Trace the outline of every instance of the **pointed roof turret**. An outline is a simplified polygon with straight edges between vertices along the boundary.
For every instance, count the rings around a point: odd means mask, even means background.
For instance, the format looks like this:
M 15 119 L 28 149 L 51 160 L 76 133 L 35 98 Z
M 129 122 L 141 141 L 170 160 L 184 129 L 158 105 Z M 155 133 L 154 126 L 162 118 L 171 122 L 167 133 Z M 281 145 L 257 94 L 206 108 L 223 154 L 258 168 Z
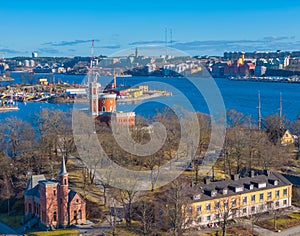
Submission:
M 65 159 L 63 155 L 61 166 L 61 169 L 59 175 L 60 176 L 64 176 L 68 175 L 66 168 L 65 161 Z

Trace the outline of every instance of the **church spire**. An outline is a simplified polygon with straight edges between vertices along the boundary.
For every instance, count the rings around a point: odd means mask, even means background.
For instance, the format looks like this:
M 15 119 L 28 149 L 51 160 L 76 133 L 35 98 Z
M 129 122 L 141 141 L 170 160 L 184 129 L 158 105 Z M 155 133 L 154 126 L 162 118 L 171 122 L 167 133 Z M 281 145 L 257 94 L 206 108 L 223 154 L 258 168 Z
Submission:
M 66 168 L 64 154 L 62 158 L 61 169 L 59 173 L 59 176 L 64 176 L 68 175 Z

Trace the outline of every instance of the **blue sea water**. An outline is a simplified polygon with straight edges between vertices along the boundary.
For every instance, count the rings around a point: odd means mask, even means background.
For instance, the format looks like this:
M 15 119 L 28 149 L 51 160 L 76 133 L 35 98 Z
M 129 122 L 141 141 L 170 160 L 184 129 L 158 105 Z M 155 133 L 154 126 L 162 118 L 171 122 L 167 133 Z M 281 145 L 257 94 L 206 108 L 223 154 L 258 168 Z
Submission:
M 133 86 L 140 83 L 148 84 L 150 89 L 172 91 L 173 96 L 169 97 L 162 97 L 138 103 L 128 104 L 118 104 L 116 108 L 120 111 L 130 111 L 134 110 L 138 115 L 145 117 L 153 116 L 156 112 L 166 106 L 183 106 L 185 109 L 189 102 L 193 109 L 200 112 L 209 113 L 209 107 L 212 104 L 207 104 L 205 99 L 202 94 L 211 92 L 212 100 L 217 97 L 218 91 L 223 99 L 226 110 L 234 109 L 247 115 L 251 115 L 253 120 L 257 120 L 257 108 L 258 102 L 257 95 L 259 90 L 261 95 L 261 112 L 263 117 L 273 114 L 278 114 L 280 105 L 280 92 L 282 95 L 282 100 L 283 114 L 290 120 L 295 120 L 300 113 L 300 84 L 293 83 L 265 82 L 235 81 L 219 78 L 214 80 L 217 87 L 214 91 L 209 91 L 213 88 L 208 87 L 206 92 L 206 86 L 201 87 L 201 91 L 185 78 L 169 78 L 147 77 L 130 77 L 128 78 L 122 78 L 118 79 L 118 84 L 122 84 L 128 86 Z M 4 112 L 0 113 L 0 122 L 3 122 L 5 118 L 15 116 L 23 120 L 30 121 L 34 119 L 34 115 L 40 112 L 42 108 L 57 109 L 70 112 L 74 105 L 69 104 L 31 103 L 25 104 L 19 103 L 19 111 Z M 55 75 L 44 75 L 40 74 L 34 78 L 34 84 L 39 77 L 47 77 L 49 82 L 58 81 L 65 82 L 71 84 L 78 84 L 85 80 L 85 76 Z M 5 85 L 21 83 L 21 73 L 12 73 L 11 76 L 15 78 L 15 82 L 0 82 L 0 85 Z M 197 78 L 197 83 L 204 84 L 211 79 Z M 102 81 L 100 76 L 99 81 L 103 86 L 109 81 L 113 78 L 107 78 Z M 214 102 L 218 103 L 221 101 L 217 100 Z

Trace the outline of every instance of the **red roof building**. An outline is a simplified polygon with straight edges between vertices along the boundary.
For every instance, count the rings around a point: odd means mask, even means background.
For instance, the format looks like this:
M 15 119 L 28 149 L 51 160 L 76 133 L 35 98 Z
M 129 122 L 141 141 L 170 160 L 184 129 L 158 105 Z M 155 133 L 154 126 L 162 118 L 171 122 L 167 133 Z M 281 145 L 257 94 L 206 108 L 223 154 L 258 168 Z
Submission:
M 59 180 L 54 179 L 46 180 L 44 175 L 33 175 L 30 179 L 24 194 L 25 202 L 25 216 L 23 219 L 23 223 L 29 228 L 38 224 L 40 228 L 45 229 L 64 228 L 74 224 L 78 224 L 86 222 L 86 204 L 83 198 L 76 192 L 69 189 L 68 180 L 68 174 L 66 170 L 65 161 L 63 156 L 59 178 Z

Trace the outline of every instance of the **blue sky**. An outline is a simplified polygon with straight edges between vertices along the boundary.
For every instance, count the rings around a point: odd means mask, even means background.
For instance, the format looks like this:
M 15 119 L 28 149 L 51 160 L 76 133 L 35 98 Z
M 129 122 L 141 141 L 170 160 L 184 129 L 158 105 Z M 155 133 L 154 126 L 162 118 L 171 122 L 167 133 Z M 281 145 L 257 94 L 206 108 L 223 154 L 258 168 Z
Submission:
M 82 1 L 58 0 L 31 0 L 0 0 L 0 17 L 1 23 L 0 52 L 6 52 L 6 58 L 18 55 L 30 56 L 32 51 L 38 51 L 40 56 L 67 56 L 90 55 L 90 40 L 95 38 L 95 54 L 109 55 L 123 49 L 145 45 L 164 45 L 165 35 L 165 28 L 168 28 L 168 38 L 170 39 L 169 32 L 172 28 L 173 38 L 173 46 L 192 55 L 222 55 L 224 51 L 241 50 L 245 51 L 266 50 L 300 50 L 300 23 L 299 19 L 300 7 L 300 1 L 296 0 L 274 1 L 267 0 L 239 1 L 203 1 L 199 0 L 181 1 L 156 0 L 148 1 L 137 0 L 128 1 L 88 0 Z

